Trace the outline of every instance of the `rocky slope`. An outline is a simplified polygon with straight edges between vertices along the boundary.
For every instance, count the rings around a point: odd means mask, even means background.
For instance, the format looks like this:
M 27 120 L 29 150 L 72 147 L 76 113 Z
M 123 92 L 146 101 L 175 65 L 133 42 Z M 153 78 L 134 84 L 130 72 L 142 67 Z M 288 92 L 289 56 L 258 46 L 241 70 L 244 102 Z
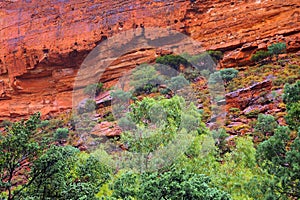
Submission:
M 148 27 L 164 27 L 177 30 L 200 42 L 205 49 L 222 50 L 225 54 L 221 67 L 232 67 L 240 65 L 251 64 L 249 60 L 252 53 L 258 49 L 264 49 L 268 44 L 278 41 L 286 41 L 289 52 L 296 52 L 300 50 L 300 5 L 298 0 L 250 0 L 246 1 L 232 0 L 192 0 L 188 1 L 182 0 L 167 1 L 163 0 L 148 1 L 144 0 L 109 1 L 97 0 L 90 1 L 80 0 L 48 0 L 44 1 L 30 0 L 6 0 L 0 2 L 0 119 L 15 118 L 26 116 L 40 109 L 44 116 L 71 108 L 73 83 L 79 68 L 85 58 L 92 49 L 107 38 L 127 30 L 133 30 Z M 132 68 L 139 63 L 153 60 L 158 53 L 154 51 L 142 49 L 125 55 L 121 66 L 119 61 L 113 62 L 109 72 L 101 79 L 111 81 L 118 78 L 124 70 Z

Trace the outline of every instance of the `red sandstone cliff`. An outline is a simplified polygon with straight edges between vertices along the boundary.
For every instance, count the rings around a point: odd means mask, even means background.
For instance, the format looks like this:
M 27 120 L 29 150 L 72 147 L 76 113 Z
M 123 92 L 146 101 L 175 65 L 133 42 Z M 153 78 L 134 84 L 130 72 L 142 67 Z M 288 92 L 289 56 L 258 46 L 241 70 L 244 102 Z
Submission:
M 39 110 L 45 115 L 54 112 L 71 108 L 71 94 L 73 87 L 74 78 L 81 64 L 90 51 L 98 44 L 105 39 L 123 31 L 139 27 L 168 27 L 189 35 L 194 39 L 200 42 L 207 49 L 219 49 L 225 51 L 225 56 L 222 62 L 223 67 L 241 65 L 249 63 L 249 56 L 258 48 L 265 48 L 267 44 L 277 41 L 286 41 L 289 51 L 298 51 L 300 47 L 300 5 L 299 0 L 249 0 L 245 1 L 231 0 L 195 0 L 191 1 L 179 0 L 170 1 L 160 0 L 153 1 L 139 0 L 113 1 L 95 0 L 91 1 L 77 0 L 48 0 L 44 1 L 30 0 L 5 0 L 0 3 L 0 119 L 25 116 Z M 116 78 L 125 67 L 132 68 L 137 63 L 141 63 L 153 59 L 155 52 L 137 51 L 130 55 L 126 55 L 122 62 L 127 63 L 118 70 L 119 62 L 115 63 L 116 67 L 112 67 Z

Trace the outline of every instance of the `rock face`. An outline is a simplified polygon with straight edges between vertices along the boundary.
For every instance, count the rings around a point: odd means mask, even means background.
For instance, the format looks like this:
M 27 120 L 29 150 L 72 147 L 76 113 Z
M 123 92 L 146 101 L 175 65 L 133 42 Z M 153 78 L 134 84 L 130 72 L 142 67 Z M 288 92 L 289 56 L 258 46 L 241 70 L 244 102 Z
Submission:
M 237 90 L 230 93 L 226 94 L 225 99 L 226 97 L 226 106 L 228 111 L 230 107 L 231 108 L 239 108 L 237 109 L 243 110 L 248 107 L 251 106 L 255 105 L 261 96 L 262 93 L 268 92 L 271 90 L 272 86 L 272 81 L 270 80 L 265 80 L 265 81 L 257 83 L 249 87 Z
M 48 0 L 44 1 L 30 0 L 6 0 L 0 2 L 0 119 L 23 117 L 40 110 L 44 116 L 71 108 L 73 84 L 79 68 L 85 58 L 92 49 L 107 38 L 127 30 L 133 30 L 148 27 L 163 27 L 173 29 L 181 32 L 200 42 L 205 49 L 221 50 L 225 52 L 221 67 L 232 67 L 250 63 L 249 59 L 252 53 L 258 49 L 265 49 L 268 44 L 279 41 L 286 41 L 289 51 L 297 52 L 300 48 L 300 9 L 299 0 L 272 0 L 250 0 L 246 1 L 230 0 L 204 0 L 189 1 L 179 0 L 170 1 L 160 0 L 153 1 L 145 0 L 108 1 L 98 0 L 87 1 L 81 0 Z M 113 63 L 103 80 L 111 82 L 117 79 L 124 70 L 134 68 L 137 64 L 147 61 L 153 61 L 158 52 L 142 49 L 125 55 L 126 65 L 121 65 L 119 61 Z

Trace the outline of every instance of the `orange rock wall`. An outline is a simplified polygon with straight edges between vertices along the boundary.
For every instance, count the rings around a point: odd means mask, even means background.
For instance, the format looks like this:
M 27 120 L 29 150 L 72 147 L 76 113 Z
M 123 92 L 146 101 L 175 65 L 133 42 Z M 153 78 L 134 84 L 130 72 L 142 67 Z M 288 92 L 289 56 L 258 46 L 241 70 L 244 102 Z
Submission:
M 45 115 L 65 110 L 71 107 L 71 93 L 74 79 L 81 63 L 89 52 L 104 39 L 120 32 L 138 27 L 168 27 L 189 35 L 201 43 L 207 49 L 218 49 L 225 52 L 225 56 L 222 62 L 222 67 L 233 67 L 239 65 L 248 64 L 251 53 L 257 49 L 262 49 L 272 42 L 283 41 L 287 43 L 289 51 L 298 51 L 300 47 L 300 5 L 299 0 L 249 0 L 245 1 L 233 0 L 176 0 L 172 1 L 162 0 L 151 1 L 147 0 L 118 0 L 114 1 L 94 0 L 89 1 L 83 0 L 47 0 L 43 1 L 31 0 L 6 0 L 0 2 L 0 119 L 27 116 L 36 111 L 41 111 Z M 129 59 L 135 56 L 127 56 L 128 67 L 134 67 L 135 62 Z

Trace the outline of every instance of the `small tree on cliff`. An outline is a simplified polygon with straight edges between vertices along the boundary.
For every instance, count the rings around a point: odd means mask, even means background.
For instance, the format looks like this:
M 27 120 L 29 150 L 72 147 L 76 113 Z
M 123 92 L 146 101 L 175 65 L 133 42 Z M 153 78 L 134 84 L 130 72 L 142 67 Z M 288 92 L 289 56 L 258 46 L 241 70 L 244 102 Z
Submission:
M 270 54 L 271 55 L 275 55 L 278 60 L 278 55 L 286 52 L 286 44 L 284 43 L 276 43 L 274 44 L 273 44 L 268 47 L 268 51 Z

